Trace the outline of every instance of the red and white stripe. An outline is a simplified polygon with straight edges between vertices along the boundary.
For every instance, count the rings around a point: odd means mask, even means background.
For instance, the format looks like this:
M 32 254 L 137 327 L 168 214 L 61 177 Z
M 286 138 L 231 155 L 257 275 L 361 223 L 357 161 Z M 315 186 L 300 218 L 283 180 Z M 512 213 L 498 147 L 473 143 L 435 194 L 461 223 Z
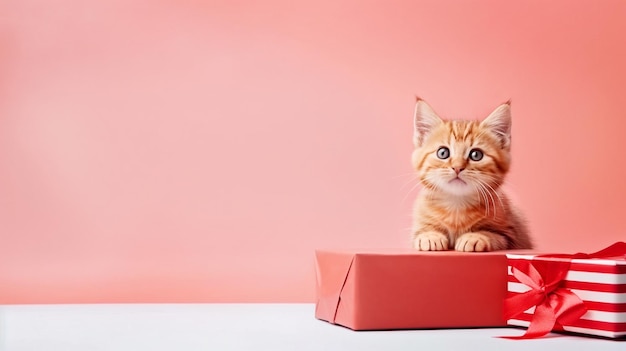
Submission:
M 626 261 L 622 260 L 592 259 L 573 259 L 563 286 L 569 289 L 585 302 L 588 311 L 576 322 L 558 329 L 566 331 L 613 338 L 626 337 Z M 508 272 L 508 290 L 510 296 L 526 292 L 531 288 L 521 283 L 512 275 L 511 267 L 517 260 L 561 260 L 554 258 L 535 257 L 531 255 L 526 255 L 506 254 L 509 261 Z M 506 322 L 510 325 L 529 327 L 535 307 L 532 307 L 514 319 L 510 319 Z

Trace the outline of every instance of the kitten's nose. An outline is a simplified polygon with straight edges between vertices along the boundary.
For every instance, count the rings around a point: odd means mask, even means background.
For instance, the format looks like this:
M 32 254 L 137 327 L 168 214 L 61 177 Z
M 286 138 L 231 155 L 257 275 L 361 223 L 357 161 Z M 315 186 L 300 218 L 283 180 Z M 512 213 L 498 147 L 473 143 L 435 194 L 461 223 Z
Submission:
M 455 172 L 457 175 L 465 169 L 466 168 L 452 167 Z

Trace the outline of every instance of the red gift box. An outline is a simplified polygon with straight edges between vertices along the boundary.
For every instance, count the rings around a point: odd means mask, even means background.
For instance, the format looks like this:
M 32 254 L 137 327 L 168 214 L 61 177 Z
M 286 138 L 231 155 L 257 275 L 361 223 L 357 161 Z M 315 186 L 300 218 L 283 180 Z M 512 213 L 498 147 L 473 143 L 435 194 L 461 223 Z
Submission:
M 541 336 L 552 330 L 579 333 L 612 338 L 623 338 L 626 334 L 626 243 L 618 243 L 595 254 L 555 255 L 525 255 L 507 254 L 508 264 L 508 297 L 505 303 L 505 311 L 509 325 L 529 327 L 526 335 L 518 338 L 528 338 Z
M 357 251 L 316 251 L 317 285 L 317 299 L 315 316 L 319 319 L 357 330 L 413 329 L 422 328 L 488 327 L 506 326 L 506 322 L 503 316 L 503 302 L 506 296 L 506 257 L 504 252 L 480 253 L 464 253 L 452 251 L 436 252 L 424 252 L 400 249 L 396 250 Z

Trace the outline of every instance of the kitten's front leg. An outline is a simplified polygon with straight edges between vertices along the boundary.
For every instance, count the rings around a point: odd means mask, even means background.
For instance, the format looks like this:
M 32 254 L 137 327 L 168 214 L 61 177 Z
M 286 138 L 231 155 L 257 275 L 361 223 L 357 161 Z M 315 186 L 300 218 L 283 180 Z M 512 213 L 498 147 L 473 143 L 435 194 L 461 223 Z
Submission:
M 449 241 L 448 237 L 444 234 L 436 231 L 425 231 L 427 232 L 422 232 L 414 236 L 413 245 L 414 248 L 423 251 L 438 251 L 447 250 L 449 247 Z
M 477 232 L 471 232 L 463 234 L 456 240 L 455 247 L 455 251 L 476 252 L 503 250 L 507 248 L 507 239 L 502 235 L 486 231 L 479 231 Z

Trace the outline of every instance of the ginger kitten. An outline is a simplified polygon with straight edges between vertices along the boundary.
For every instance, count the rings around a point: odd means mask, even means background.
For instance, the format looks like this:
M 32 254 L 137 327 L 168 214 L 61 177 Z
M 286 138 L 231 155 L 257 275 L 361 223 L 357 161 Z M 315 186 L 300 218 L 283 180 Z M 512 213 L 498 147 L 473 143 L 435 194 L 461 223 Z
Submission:
M 510 102 L 500 105 L 483 121 L 443 121 L 424 100 L 417 98 L 414 119 L 414 151 L 412 155 L 413 166 L 417 171 L 422 187 L 415 203 L 413 215 L 413 248 L 425 251 L 435 251 L 453 249 L 460 251 L 487 251 L 509 249 L 530 249 L 532 245 L 525 222 L 501 188 L 510 165 L 511 123 Z

